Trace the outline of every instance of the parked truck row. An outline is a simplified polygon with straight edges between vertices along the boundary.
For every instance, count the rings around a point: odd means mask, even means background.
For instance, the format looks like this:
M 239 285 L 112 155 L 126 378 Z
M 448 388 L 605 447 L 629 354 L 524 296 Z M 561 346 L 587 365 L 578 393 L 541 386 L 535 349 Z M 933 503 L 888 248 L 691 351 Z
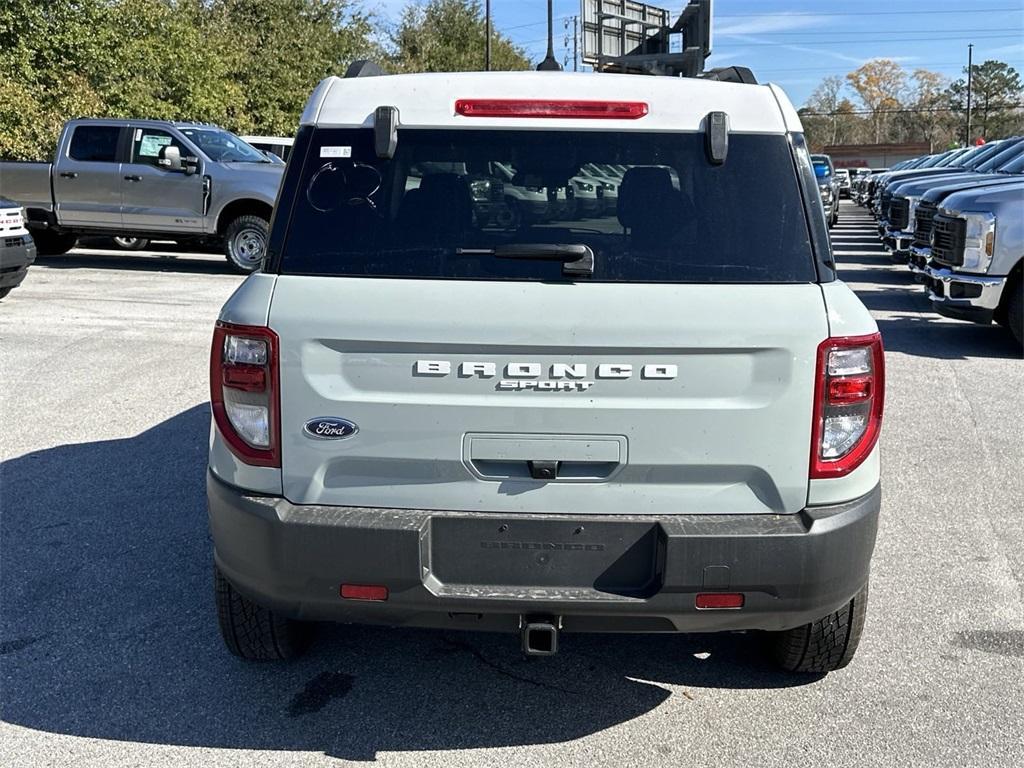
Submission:
M 854 186 L 855 201 L 869 208 L 878 221 L 878 235 L 896 263 L 905 263 L 926 287 L 935 310 L 944 316 L 985 324 L 995 322 L 1009 329 L 1020 344 L 1024 344 L 1022 325 L 1022 300 L 1024 296 L 1024 137 L 1014 137 L 971 148 L 958 149 L 905 161 L 884 172 L 867 175 Z
M 251 272 L 261 264 L 266 247 L 271 213 L 284 167 L 231 133 L 213 125 L 149 120 L 80 119 L 67 122 L 61 133 L 52 163 L 0 162 L 3 195 L 18 203 L 25 211 L 26 223 L 42 256 L 67 253 L 81 236 L 98 235 L 120 238 L 123 247 L 131 247 L 143 239 L 172 239 L 184 244 L 220 244 L 230 265 L 241 273 Z

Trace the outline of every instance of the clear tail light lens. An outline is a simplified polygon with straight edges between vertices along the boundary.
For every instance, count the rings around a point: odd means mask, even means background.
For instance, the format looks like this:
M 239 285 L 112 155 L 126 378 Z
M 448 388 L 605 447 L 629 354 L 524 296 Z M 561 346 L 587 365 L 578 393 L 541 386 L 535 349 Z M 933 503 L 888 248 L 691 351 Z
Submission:
M 229 448 L 240 460 L 250 465 L 280 467 L 279 434 L 279 344 L 277 335 L 267 327 L 234 325 L 218 322 L 215 328 L 211 356 L 211 404 L 215 423 Z
M 884 397 L 884 356 L 880 334 L 866 336 L 829 338 L 818 346 L 810 475 L 812 479 L 838 477 L 850 473 L 865 460 L 877 443 L 880 430 Z

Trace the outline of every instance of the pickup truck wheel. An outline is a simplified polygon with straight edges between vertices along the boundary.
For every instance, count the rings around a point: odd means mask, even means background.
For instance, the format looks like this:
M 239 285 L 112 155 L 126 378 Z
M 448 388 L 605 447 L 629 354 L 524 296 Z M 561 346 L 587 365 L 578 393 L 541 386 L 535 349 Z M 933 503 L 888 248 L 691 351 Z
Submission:
M 36 246 L 38 255 L 49 256 L 65 254 L 74 247 L 77 241 L 77 236 L 72 234 L 66 234 L 56 233 L 46 230 L 39 230 L 31 233 Z
M 269 222 L 257 215 L 243 215 L 233 220 L 228 226 L 225 232 L 225 254 L 228 261 L 234 269 L 242 273 L 251 273 L 260 267 L 266 250 L 269 230 Z
M 135 251 L 145 249 L 149 243 L 149 239 L 134 237 L 115 237 L 111 239 L 120 249 Z
M 4 288 L 0 288 L 0 299 L 5 298 L 13 289 L 13 287 L 6 287 Z
M 296 657 L 304 651 L 308 641 L 308 626 L 282 617 L 240 595 L 231 585 L 216 565 L 214 569 L 215 593 L 220 632 L 229 652 L 244 659 L 259 661 L 282 660 Z
M 803 673 L 825 673 L 843 668 L 851 661 L 857 649 L 865 622 L 868 596 L 868 586 L 866 583 L 852 600 L 838 610 L 814 622 L 782 632 L 772 633 L 772 654 L 778 665 L 788 672 Z

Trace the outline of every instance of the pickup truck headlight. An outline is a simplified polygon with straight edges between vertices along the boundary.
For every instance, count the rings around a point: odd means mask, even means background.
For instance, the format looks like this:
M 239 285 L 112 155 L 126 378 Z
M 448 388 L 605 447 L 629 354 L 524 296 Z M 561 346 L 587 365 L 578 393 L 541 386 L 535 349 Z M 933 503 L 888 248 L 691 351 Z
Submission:
M 994 253 L 994 240 L 996 225 L 996 217 L 990 212 L 968 212 L 959 214 L 966 222 L 964 246 L 963 263 L 960 269 L 964 271 L 982 273 L 987 272 Z
M 829 202 L 832 197 L 832 190 L 830 186 L 826 185 L 819 186 L 819 188 L 822 199 L 825 202 Z

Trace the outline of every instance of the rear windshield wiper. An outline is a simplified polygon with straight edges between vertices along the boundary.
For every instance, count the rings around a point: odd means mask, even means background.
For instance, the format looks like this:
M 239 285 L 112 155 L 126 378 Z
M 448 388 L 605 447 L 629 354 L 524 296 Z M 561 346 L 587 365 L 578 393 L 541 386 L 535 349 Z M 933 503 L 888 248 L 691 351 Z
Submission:
M 508 244 L 490 248 L 457 248 L 455 254 L 469 256 L 492 255 L 498 258 L 552 261 L 561 261 L 563 274 L 570 275 L 592 275 L 594 271 L 594 253 L 588 245 L 579 244 L 524 243 L 522 244 Z

